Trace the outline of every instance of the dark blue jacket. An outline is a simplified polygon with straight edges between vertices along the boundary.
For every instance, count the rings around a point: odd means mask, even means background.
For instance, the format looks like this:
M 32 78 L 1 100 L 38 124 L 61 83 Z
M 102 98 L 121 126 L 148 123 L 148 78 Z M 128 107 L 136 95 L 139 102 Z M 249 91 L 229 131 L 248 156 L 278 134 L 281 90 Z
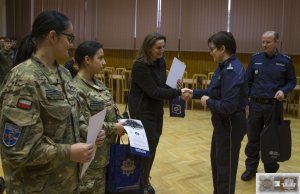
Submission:
M 248 66 L 246 73 L 248 79 L 249 91 L 249 96 L 255 98 L 273 98 L 278 90 L 282 90 L 286 96 L 290 92 L 292 91 L 296 84 L 296 80 L 294 67 L 291 59 L 287 56 L 280 53 L 277 53 L 270 58 L 266 53 L 262 52 L 253 55 Z
M 207 95 L 211 98 L 207 100 L 207 106 L 211 109 L 212 113 L 226 114 L 230 114 L 234 113 L 238 111 L 244 111 L 245 107 L 247 103 L 247 85 L 245 71 L 241 62 L 235 56 L 231 56 L 231 57 L 219 65 L 219 66 L 214 73 L 211 81 L 209 85 L 207 90 L 194 90 L 193 94 L 193 98 L 200 98 L 204 95 Z

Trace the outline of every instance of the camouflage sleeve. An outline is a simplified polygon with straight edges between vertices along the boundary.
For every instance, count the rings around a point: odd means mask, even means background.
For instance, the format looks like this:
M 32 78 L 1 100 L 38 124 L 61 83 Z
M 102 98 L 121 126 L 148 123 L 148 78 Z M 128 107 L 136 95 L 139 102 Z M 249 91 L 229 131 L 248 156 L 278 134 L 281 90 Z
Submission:
M 1 146 L 1 157 L 13 166 L 20 167 L 41 165 L 49 163 L 54 166 L 70 160 L 70 145 L 66 144 L 57 144 L 49 137 L 44 135 L 43 123 L 40 116 L 41 112 L 40 103 L 38 97 L 37 85 L 29 83 L 28 81 L 16 81 L 13 83 L 11 79 L 6 86 L 7 87 L 3 96 L 3 103 L 0 120 L 0 130 L 2 139 Z
M 116 135 L 116 123 L 114 122 L 104 122 L 103 127 L 104 131 L 105 129 L 106 135 L 107 136 L 109 136 L 107 137 L 114 135 Z

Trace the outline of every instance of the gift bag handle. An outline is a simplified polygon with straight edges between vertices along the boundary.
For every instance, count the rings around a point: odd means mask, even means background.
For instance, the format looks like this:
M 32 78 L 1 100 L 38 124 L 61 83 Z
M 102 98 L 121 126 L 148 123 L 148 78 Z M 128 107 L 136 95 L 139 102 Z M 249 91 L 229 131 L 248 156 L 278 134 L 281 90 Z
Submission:
M 267 123 L 275 122 L 281 124 L 283 121 L 283 114 L 281 110 L 280 112 L 280 104 L 281 102 L 275 99 L 274 98 L 274 102 L 271 104 L 273 104 L 272 109 L 272 114 L 270 115 L 269 122 Z

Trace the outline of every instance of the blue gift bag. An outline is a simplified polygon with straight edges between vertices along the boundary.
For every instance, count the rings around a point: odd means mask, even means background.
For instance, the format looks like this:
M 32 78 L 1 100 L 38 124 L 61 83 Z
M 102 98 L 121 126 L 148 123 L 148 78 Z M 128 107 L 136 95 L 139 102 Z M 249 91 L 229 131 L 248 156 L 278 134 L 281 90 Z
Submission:
M 185 117 L 185 112 L 186 102 L 179 97 L 177 98 L 171 99 L 169 100 L 169 104 L 170 116 L 173 117 Z
M 127 191 L 132 191 L 139 190 L 140 186 L 141 170 L 141 156 L 134 155 L 130 153 L 130 144 L 119 144 L 119 140 L 118 143 L 112 145 L 110 153 L 110 162 L 108 167 L 108 171 L 107 188 L 109 192 L 115 193 Z

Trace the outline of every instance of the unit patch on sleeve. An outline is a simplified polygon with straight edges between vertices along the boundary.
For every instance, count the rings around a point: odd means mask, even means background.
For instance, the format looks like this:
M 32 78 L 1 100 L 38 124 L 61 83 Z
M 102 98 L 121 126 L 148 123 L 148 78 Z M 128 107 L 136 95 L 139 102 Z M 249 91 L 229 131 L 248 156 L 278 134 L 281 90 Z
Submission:
M 5 125 L 5 127 L 3 135 L 3 144 L 7 147 L 11 147 L 15 145 L 16 145 L 17 142 L 20 136 L 21 132 L 21 127 L 6 122 Z
M 20 98 L 20 100 L 19 98 L 16 106 L 21 109 L 28 110 L 30 110 L 32 106 L 32 101 L 26 99 Z

